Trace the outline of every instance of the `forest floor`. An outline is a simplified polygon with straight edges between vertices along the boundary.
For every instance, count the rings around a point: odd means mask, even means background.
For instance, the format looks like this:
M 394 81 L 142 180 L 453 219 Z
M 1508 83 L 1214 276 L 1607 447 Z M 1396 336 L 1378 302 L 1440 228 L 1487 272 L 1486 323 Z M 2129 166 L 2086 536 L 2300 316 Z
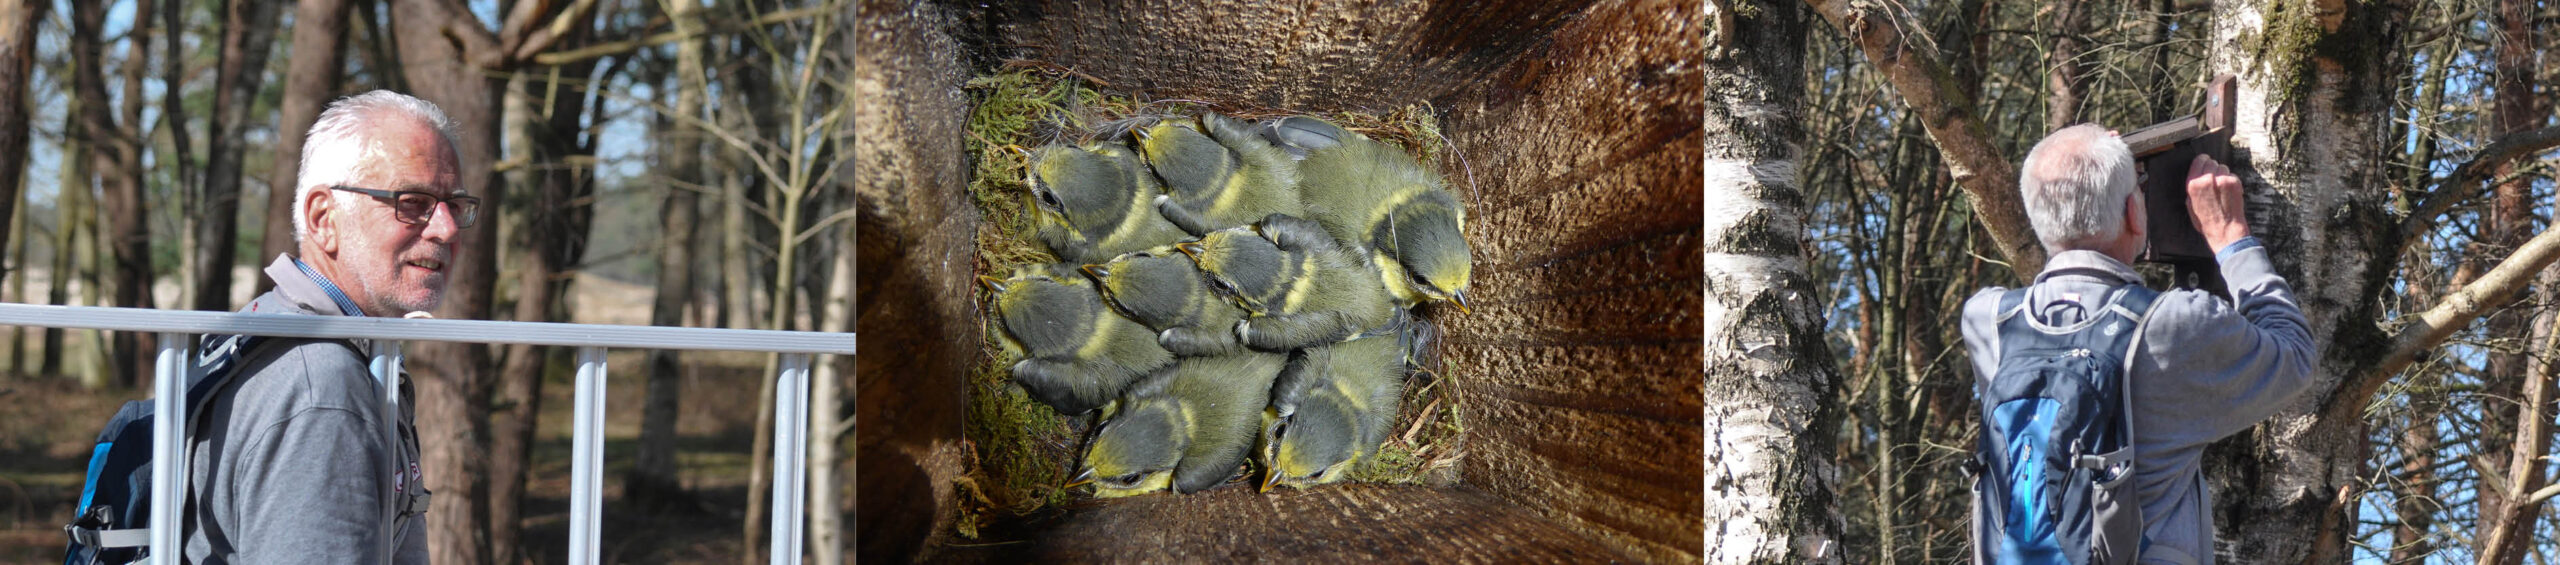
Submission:
M 622 505 L 621 477 L 633 463 L 645 390 L 644 351 L 617 349 L 608 355 L 609 372 L 601 546 L 604 563 L 732 563 L 746 547 L 741 540 L 751 462 L 748 453 L 755 431 L 763 355 L 745 352 L 687 352 L 678 426 L 680 479 L 700 504 L 691 510 L 639 512 Z M 66 539 L 60 528 L 72 515 L 96 433 L 122 402 L 148 397 L 148 391 L 86 389 L 68 377 L 0 374 L 0 563 L 40 563 L 60 560 Z M 566 563 L 574 369 L 561 352 L 545 372 L 540 419 L 528 479 L 524 518 L 526 563 Z M 645 323 L 649 288 L 581 280 L 577 311 L 600 313 L 576 321 L 594 323 Z

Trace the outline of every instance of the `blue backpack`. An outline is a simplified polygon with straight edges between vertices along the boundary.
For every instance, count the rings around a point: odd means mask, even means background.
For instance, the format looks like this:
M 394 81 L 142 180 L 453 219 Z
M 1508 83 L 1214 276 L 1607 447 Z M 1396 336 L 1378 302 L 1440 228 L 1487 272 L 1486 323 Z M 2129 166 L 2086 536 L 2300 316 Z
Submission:
M 63 528 L 70 538 L 64 565 L 110 565 L 132 563 L 148 556 L 152 480 L 154 403 L 147 399 L 126 402 L 98 435 L 72 522 Z M 202 353 L 188 371 L 185 400 L 190 418 L 187 429 L 191 435 L 214 396 L 240 372 L 240 366 L 256 348 L 271 344 L 309 341 L 304 339 L 211 335 L 199 342 Z
M 2126 384 L 2130 358 L 2157 293 L 2137 284 L 2118 287 L 2107 301 L 2076 323 L 2055 327 L 2036 320 L 2025 304 L 2025 289 L 2010 289 L 1999 297 L 1997 342 L 1998 368 L 1986 388 L 1976 389 L 1984 424 L 1975 454 L 1965 468 L 1974 478 L 1973 537 L 1976 563 L 2102 565 L 2134 563 L 2141 549 L 2143 520 L 2132 482 L 2134 454 L 2129 390 Z

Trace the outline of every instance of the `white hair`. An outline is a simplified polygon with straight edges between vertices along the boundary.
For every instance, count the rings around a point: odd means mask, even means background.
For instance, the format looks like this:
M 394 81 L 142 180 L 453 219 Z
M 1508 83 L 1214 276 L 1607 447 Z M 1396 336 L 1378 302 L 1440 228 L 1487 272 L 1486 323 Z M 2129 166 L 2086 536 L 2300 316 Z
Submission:
M 2118 238 L 2124 231 L 2126 202 L 2136 188 L 2136 174 L 2130 150 L 2118 136 L 2095 124 L 2079 124 L 2052 133 L 2032 148 L 2019 172 L 2019 184 L 2026 211 L 2036 235 L 2049 252 L 2088 248 Z
M 328 186 L 354 183 L 369 167 L 381 149 L 373 131 L 386 119 L 399 118 L 416 120 L 432 127 L 449 147 L 455 142 L 454 123 L 434 104 L 418 98 L 386 90 L 376 90 L 333 101 L 315 120 L 303 142 L 292 207 L 293 236 L 299 243 L 308 233 L 306 204 L 310 191 Z

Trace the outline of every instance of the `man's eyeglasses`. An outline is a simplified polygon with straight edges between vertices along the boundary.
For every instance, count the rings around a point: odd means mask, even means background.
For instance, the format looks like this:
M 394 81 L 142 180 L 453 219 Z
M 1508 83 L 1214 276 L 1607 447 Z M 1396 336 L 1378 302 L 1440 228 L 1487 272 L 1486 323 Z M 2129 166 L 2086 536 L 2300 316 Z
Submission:
M 429 193 L 414 191 L 391 191 L 331 184 L 330 189 L 360 193 L 390 202 L 394 206 L 396 220 L 406 224 L 423 226 L 430 223 L 437 203 L 441 203 L 449 208 L 457 228 L 469 228 L 475 224 L 481 200 L 473 196 L 459 195 L 439 199 Z

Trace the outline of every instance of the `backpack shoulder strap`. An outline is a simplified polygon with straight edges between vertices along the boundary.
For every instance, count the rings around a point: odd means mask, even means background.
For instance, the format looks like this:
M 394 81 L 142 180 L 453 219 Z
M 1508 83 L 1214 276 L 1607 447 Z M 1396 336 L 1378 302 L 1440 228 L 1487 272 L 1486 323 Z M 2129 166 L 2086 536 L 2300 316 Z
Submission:
M 2025 300 L 2029 286 L 2002 290 L 1996 310 L 1995 323 L 2004 323 L 2013 317 L 2023 312 L 2026 307 Z
M 195 419 L 220 391 L 237 377 L 254 356 L 271 347 L 285 347 L 314 342 L 334 343 L 346 348 L 360 358 L 364 356 L 362 349 L 347 339 L 283 337 L 244 335 L 206 335 L 200 343 L 199 352 L 188 376 L 187 397 L 190 419 Z
M 2117 297 L 2110 309 L 2138 323 L 2146 320 L 2150 313 L 2150 309 L 2155 306 L 2160 293 L 2138 283 L 2130 283 L 2121 287 Z

